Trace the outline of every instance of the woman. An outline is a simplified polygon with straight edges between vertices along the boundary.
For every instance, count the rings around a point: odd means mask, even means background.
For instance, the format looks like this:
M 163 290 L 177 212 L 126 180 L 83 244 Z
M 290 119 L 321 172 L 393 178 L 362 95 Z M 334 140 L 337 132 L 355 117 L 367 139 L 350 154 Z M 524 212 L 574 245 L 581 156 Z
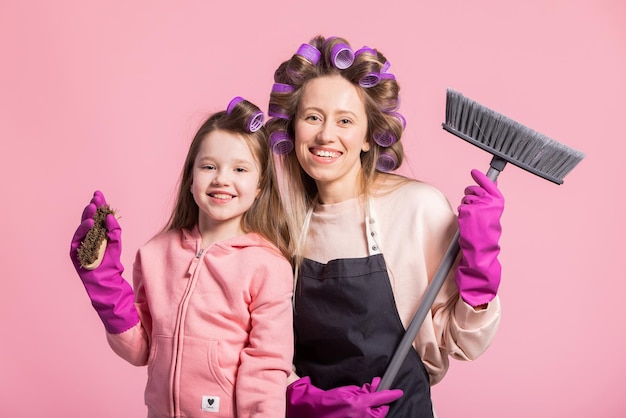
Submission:
M 280 155 L 281 189 L 295 238 L 296 286 L 294 295 L 295 375 L 288 389 L 287 417 L 344 417 L 348 416 L 433 417 L 429 386 L 441 381 L 447 370 L 449 356 L 467 361 L 476 358 L 490 345 L 499 324 L 500 304 L 496 294 L 500 279 L 499 242 L 503 199 L 495 184 L 475 169 L 471 174 L 478 184 L 468 187 L 457 218 L 444 196 L 430 185 L 388 172 L 400 166 L 403 156 L 401 140 L 405 120 L 399 112 L 399 87 L 383 54 L 366 46 L 354 52 L 345 39 L 317 37 L 300 47 L 297 53 L 278 67 L 270 97 L 268 129 L 274 152 Z M 461 231 L 461 258 L 445 281 L 394 383 L 395 390 L 376 392 L 377 384 L 413 315 L 457 228 Z

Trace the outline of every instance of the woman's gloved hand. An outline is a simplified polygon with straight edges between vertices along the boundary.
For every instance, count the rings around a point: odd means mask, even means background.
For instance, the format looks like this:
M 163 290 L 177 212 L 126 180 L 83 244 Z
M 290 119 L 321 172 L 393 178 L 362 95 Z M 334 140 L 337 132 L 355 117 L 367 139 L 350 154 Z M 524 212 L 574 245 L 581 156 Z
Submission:
M 497 258 L 500 250 L 499 242 L 501 235 L 501 228 L 500 219 L 504 209 L 504 199 L 496 184 L 478 170 L 472 170 L 471 174 L 477 185 L 468 186 L 465 190 L 465 195 L 458 209 L 459 241 L 462 256 L 456 270 L 455 279 L 462 299 L 471 306 L 476 307 L 490 302 L 497 293 L 501 277 L 501 266 Z
M 389 408 L 388 404 L 400 398 L 403 394 L 402 390 L 396 389 L 377 392 L 376 390 L 380 382 L 380 377 L 375 377 L 371 383 L 365 384 L 361 387 L 355 386 L 347 386 L 335 388 L 325 391 L 313 386 L 309 377 L 303 377 L 289 385 L 287 389 L 287 418 L 365 418 L 370 417 L 381 418 L 387 415 Z
M 88 232 L 94 225 L 94 216 L 98 207 L 106 205 L 106 201 L 101 191 L 96 191 L 90 203 L 85 208 L 82 215 L 81 222 L 72 239 L 70 251 L 70 256 L 73 264 L 84 285 L 94 307 L 108 332 L 112 334 L 119 334 L 131 328 L 139 322 L 138 314 L 134 304 L 134 293 L 132 288 L 122 275 L 124 269 L 121 263 L 121 228 L 114 215 L 110 214 L 106 216 L 106 223 L 108 243 L 102 261 L 99 266 L 92 270 L 87 269 L 81 266 L 78 256 L 78 251 Z

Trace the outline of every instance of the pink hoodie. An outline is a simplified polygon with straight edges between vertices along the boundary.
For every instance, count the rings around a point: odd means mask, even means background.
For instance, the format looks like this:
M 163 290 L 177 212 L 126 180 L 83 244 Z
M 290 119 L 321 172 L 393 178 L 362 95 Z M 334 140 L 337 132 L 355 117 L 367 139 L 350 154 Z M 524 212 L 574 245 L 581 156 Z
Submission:
M 134 365 L 148 365 L 148 378 L 145 397 L 149 417 L 273 417 L 285 416 L 285 394 L 287 379 L 292 367 L 293 339 L 291 298 L 293 289 L 293 276 L 290 264 L 274 246 L 257 234 L 251 233 L 214 244 L 204 250 L 198 229 L 190 230 L 171 230 L 158 235 L 138 251 L 134 266 L 134 287 L 136 294 L 136 304 L 141 320 L 136 326 L 121 334 L 107 334 L 109 343 L 116 353 Z

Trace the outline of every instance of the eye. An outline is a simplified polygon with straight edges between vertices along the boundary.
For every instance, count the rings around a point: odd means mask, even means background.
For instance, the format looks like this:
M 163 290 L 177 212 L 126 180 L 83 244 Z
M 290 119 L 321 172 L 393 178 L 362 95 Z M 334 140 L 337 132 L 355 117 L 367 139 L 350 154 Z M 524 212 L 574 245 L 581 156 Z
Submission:
M 305 118 L 306 121 L 315 122 L 321 121 L 321 118 L 317 115 L 308 115 L 309 116 L 305 116 L 304 120 Z
M 239 167 L 235 168 L 235 170 L 237 173 L 244 173 L 248 171 L 246 168 L 242 167 Z
M 206 164 L 201 166 L 201 169 L 206 170 L 214 170 L 216 167 L 214 165 L 210 164 Z
M 339 124 L 345 125 L 352 124 L 352 121 L 351 120 L 347 118 L 344 118 L 339 120 Z

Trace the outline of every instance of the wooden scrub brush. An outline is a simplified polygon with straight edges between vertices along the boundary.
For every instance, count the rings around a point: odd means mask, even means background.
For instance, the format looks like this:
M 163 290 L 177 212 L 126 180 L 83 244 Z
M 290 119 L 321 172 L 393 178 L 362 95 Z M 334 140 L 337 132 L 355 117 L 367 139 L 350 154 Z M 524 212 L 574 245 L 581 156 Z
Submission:
M 99 206 L 94 216 L 94 225 L 87 233 L 78 250 L 78 258 L 81 266 L 88 270 L 96 269 L 101 263 L 104 256 L 108 241 L 107 237 L 106 218 L 109 214 L 115 214 L 114 210 L 108 205 Z

